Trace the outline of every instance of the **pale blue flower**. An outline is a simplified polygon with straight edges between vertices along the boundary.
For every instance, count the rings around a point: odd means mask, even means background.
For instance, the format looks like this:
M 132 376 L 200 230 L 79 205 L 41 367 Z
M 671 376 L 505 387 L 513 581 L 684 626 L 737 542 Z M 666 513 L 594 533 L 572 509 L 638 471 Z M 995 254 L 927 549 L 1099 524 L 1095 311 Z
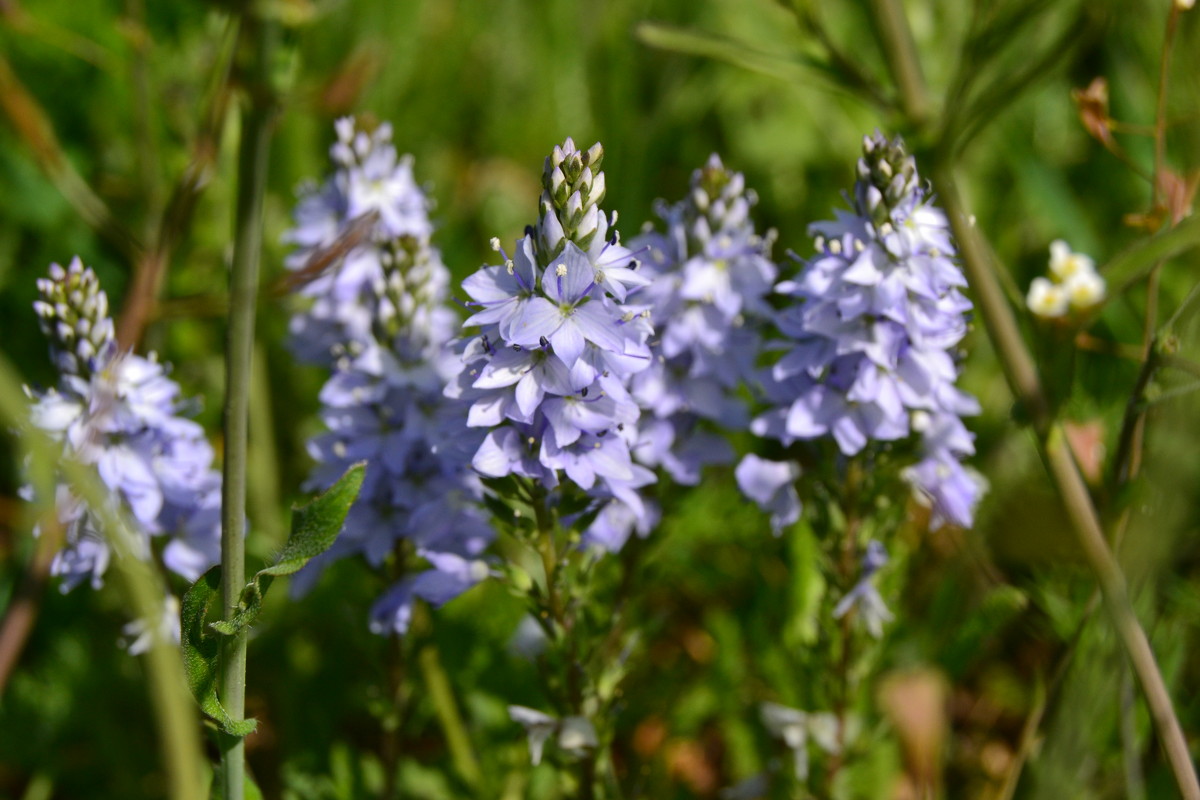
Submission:
M 775 320 L 791 347 L 763 377 L 764 391 L 773 407 L 753 422 L 753 431 L 785 442 L 831 436 L 842 454 L 853 457 L 874 442 L 894 442 L 918 436 L 925 462 L 906 473 L 921 497 L 935 503 L 934 525 L 947 521 L 970 526 L 981 487 L 967 488 L 965 471 L 947 466 L 974 454 L 973 438 L 958 418 L 979 412 L 977 401 L 956 387 L 959 369 L 955 349 L 966 334 L 970 303 L 961 292 L 966 282 L 958 266 L 946 216 L 934 205 L 901 141 L 866 137 L 851 212 L 838 211 L 836 220 L 811 225 L 817 253 L 804 263 L 797 278 L 779 283 L 776 290 L 795 299 Z
M 444 390 L 447 396 L 470 404 L 466 425 L 484 432 L 471 464 L 481 476 L 493 478 L 516 475 L 534 480 L 550 491 L 560 486 L 560 474 L 601 503 L 623 503 L 628 511 L 607 513 L 605 519 L 630 512 L 642 523 L 645 506 L 635 491 L 653 480 L 652 474 L 634 464 L 629 448 L 636 442 L 640 410 L 627 389 L 632 376 L 651 365 L 649 308 L 631 301 L 651 280 L 642 276 L 634 253 L 621 245 L 608 216 L 600 210 L 605 184 L 599 165 L 603 154 L 599 144 L 583 153 L 568 139 L 546 162 L 539 220 L 516 244 L 513 258 L 493 239 L 503 263 L 482 267 L 462 283 L 475 312 L 463 325 L 479 332 L 459 345 L 462 365 Z M 599 538 L 614 544 L 619 537 L 606 535 Z
M 332 154 L 336 170 L 322 189 L 304 198 L 296 212 L 297 227 L 287 237 L 302 247 L 287 262 L 298 270 L 335 243 L 350 237 L 356 244 L 302 289 L 312 304 L 293 320 L 293 344 L 299 357 L 326 362 L 333 370 L 320 395 L 324 431 L 307 446 L 316 464 L 308 485 L 316 490 L 330 486 L 353 462 L 368 462 L 363 486 L 333 547 L 307 567 L 292 584 L 296 591 L 305 591 L 327 565 L 342 557 L 359 556 L 379 568 L 406 542 L 430 567 L 399 581 L 378 600 L 370 615 L 372 631 L 402 634 L 407 630 L 414 598 L 441 605 L 487 576 L 472 567 L 495 535 L 481 507 L 482 484 L 467 467 L 484 436 L 463 424 L 468 404 L 443 394 L 443 386 L 457 376 L 462 360 L 449 346 L 459 321 L 448 307 L 449 274 L 430 238 L 429 202 L 413 179 L 411 159 L 397 157 L 388 125 L 365 132 L 351 120 L 339 120 Z M 363 234 L 364 219 L 372 222 Z
M 115 340 L 106 296 L 92 271 L 75 258 L 67 268 L 51 264 L 49 278 L 38 280 L 39 300 L 34 304 L 43 330 L 50 340 L 52 357 L 62 371 L 57 389 L 32 393 L 31 421 L 61 444 L 64 456 L 94 466 L 102 483 L 111 491 L 116 511 L 126 517 L 141 545 L 141 556 L 149 558 L 151 537 L 165 536 L 169 540 L 161 552 L 165 566 L 192 581 L 220 559 L 220 474 L 212 468 L 213 452 L 201 426 L 179 414 L 188 405 L 180 400 L 180 389 L 157 360 L 120 352 Z M 112 556 L 109 545 L 92 512 L 61 482 L 55 498 L 66 544 L 51 562 L 51 573 L 61 577 L 64 592 L 85 581 L 98 588 Z M 31 497 L 32 487 L 22 493 Z

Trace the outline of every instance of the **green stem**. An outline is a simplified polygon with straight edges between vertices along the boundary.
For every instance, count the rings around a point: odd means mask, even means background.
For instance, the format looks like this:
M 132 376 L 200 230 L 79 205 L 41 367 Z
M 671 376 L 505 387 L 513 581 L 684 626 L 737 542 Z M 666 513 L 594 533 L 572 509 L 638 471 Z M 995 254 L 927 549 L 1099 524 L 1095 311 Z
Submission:
M 914 126 L 919 127 L 925 123 L 929 115 L 930 105 L 919 60 L 916 54 L 916 47 L 901 4 L 896 0 L 870 0 L 871 17 L 875 24 L 878 37 L 899 92 L 900 99 L 905 115 Z
M 243 121 L 239 158 L 234 250 L 230 281 L 230 305 L 226 344 L 226 392 L 224 410 L 224 465 L 222 495 L 222 589 L 224 617 L 227 621 L 235 615 L 245 582 L 245 551 L 248 412 L 264 199 L 273 111 L 269 88 L 271 62 L 276 33 L 274 24 L 247 16 L 243 30 L 245 42 L 253 49 L 247 74 L 251 102 Z M 246 631 L 223 639 L 221 658 L 221 702 L 233 720 L 244 719 L 246 672 Z M 245 792 L 244 739 L 222 736 L 220 743 L 225 800 L 242 800 Z
M 548 509 L 545 494 L 539 492 L 532 497 L 538 531 L 538 549 L 542 559 L 546 583 L 546 604 L 561 644 L 565 649 L 565 674 L 560 707 L 566 709 L 569 715 L 586 717 L 584 710 L 585 689 L 582 671 L 579 661 L 577 635 L 558 587 L 558 551 L 557 546 L 558 522 L 554 514 Z M 594 750 L 581 757 L 579 764 L 579 800 L 591 800 L 595 797 L 597 756 Z
M 839 619 L 840 651 L 836 666 L 837 686 L 834 704 L 834 713 L 837 719 L 837 751 L 831 759 L 826 777 L 827 793 L 831 798 L 834 794 L 838 775 L 847 763 L 846 752 L 848 743 L 846 733 L 851 705 L 853 701 L 852 672 L 854 656 L 852 614 L 846 613 Z M 857 510 L 860 471 L 856 462 L 852 461 L 848 466 L 841 489 L 841 503 L 844 526 L 841 532 L 840 550 L 836 558 L 838 577 L 845 592 L 851 591 L 856 573 L 858 550 L 857 545 L 859 522 Z
M 260 342 L 254 349 L 249 406 L 249 418 L 253 437 L 249 444 L 250 475 L 247 490 L 252 519 L 273 552 L 282 547 L 288 537 L 284 520 L 278 511 L 285 507 L 280 498 L 279 459 L 272 416 L 271 380 L 267 367 L 268 362 L 266 349 Z
M 1166 101 L 1170 58 L 1180 10 L 1178 4 L 1173 2 L 1169 10 L 1163 44 L 1160 53 L 1160 65 L 1156 97 L 1156 111 L 1154 131 L 1154 179 L 1152 187 L 1152 209 L 1159 205 L 1162 187 L 1161 179 L 1165 162 L 1167 112 Z
M 1180 724 L 1149 641 L 1132 607 L 1122 572 L 1106 540 L 1092 498 L 1067 445 L 1065 436 L 1046 402 L 1034 362 L 1027 349 L 995 275 L 996 270 L 986 257 L 982 239 L 960 201 L 952 168 L 945 164 L 935 167 L 933 185 L 944 206 L 960 248 L 964 271 L 978 301 L 979 311 L 1011 387 L 1030 417 L 1043 460 L 1062 500 L 1087 561 L 1096 578 L 1114 624 L 1140 682 L 1158 734 L 1183 797 L 1187 800 L 1200 800 L 1200 786 Z M 886 59 L 899 85 L 906 112 L 916 123 L 929 105 L 912 37 L 899 0 L 871 0 Z
M 1183 796 L 1189 800 L 1200 800 L 1200 788 L 1177 715 L 1147 637 L 1132 608 L 1124 578 L 1105 537 L 1090 494 L 1066 443 L 1061 427 L 1056 423 L 1044 398 L 1033 361 L 1023 343 L 1012 310 L 1006 303 L 990 264 L 983 259 L 977 232 L 961 205 L 952 173 L 944 168 L 935 170 L 934 185 L 946 210 L 961 253 L 964 270 L 977 299 L 981 316 L 1013 391 L 1031 421 L 1042 458 L 1064 504 L 1086 560 L 1096 578 L 1113 621 L 1144 692 L 1157 731 Z

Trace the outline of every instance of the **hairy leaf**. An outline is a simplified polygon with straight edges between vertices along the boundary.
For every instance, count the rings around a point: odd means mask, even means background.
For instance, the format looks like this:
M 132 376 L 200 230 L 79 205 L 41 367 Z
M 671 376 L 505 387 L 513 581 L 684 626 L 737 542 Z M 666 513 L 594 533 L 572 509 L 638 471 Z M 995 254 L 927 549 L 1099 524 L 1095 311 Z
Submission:
M 261 611 L 264 596 L 274 578 L 294 574 L 313 558 L 324 552 L 332 545 L 343 526 L 347 515 L 360 490 L 365 474 L 365 463 L 361 462 L 351 466 L 335 484 L 307 504 L 293 508 L 292 530 L 287 542 L 275 563 L 259 571 L 243 590 L 238 610 L 230 619 L 211 623 L 212 629 L 224 635 L 234 635 L 255 622 Z
M 214 601 L 219 598 L 221 581 L 220 566 L 210 569 L 193 584 L 184 596 L 181 609 L 181 641 L 185 672 L 189 688 L 204 713 L 215 721 L 226 734 L 243 738 L 256 728 L 256 719 L 235 721 L 230 717 L 217 697 L 220 639 L 206 630 L 205 620 Z

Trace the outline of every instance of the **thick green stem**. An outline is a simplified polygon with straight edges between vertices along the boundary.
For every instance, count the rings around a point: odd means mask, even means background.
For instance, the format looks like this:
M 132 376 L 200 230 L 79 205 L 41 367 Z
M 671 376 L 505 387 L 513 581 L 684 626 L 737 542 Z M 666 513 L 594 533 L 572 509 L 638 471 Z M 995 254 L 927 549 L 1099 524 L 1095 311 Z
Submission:
M 980 236 L 959 197 L 951 165 L 938 165 L 934 172 L 933 185 L 944 206 L 960 248 L 964 270 L 978 302 L 979 311 L 1011 387 L 1033 425 L 1042 458 L 1064 504 L 1086 560 L 1096 578 L 1114 624 L 1140 682 L 1156 728 L 1183 797 L 1187 800 L 1200 800 L 1200 786 L 1177 715 L 1147 637 L 1133 609 L 1122 572 L 1106 540 L 1090 494 L 1066 443 L 1065 437 L 1046 401 L 1034 362 L 1026 348 L 1013 313 L 1005 298 Z M 877 28 L 889 66 L 900 88 L 905 112 L 915 124 L 921 122 L 929 103 L 911 34 L 899 0 L 871 0 Z
M 1182 795 L 1189 800 L 1200 800 L 1200 787 L 1180 723 L 1146 635 L 1132 608 L 1123 574 L 1108 544 L 1086 485 L 1065 442 L 1065 437 L 1044 399 L 1033 362 L 1025 348 L 1010 307 L 1006 304 L 990 264 L 983 259 L 979 235 L 962 207 L 951 172 L 943 169 L 935 171 L 934 185 L 947 212 L 962 255 L 964 270 L 978 301 L 980 313 L 1012 389 L 1032 423 L 1043 460 L 1065 506 L 1086 561 L 1094 573 L 1115 626 L 1141 684 L 1149 709 Z
M 239 156 L 234 252 L 230 279 L 230 303 L 226 345 L 226 392 L 224 410 L 224 466 L 222 496 L 222 587 L 224 618 L 228 621 L 235 614 L 245 582 L 245 550 L 248 411 L 263 218 L 263 209 L 273 111 L 269 86 L 272 54 L 276 33 L 272 23 L 247 17 L 243 30 L 245 43 L 253 50 L 247 72 L 250 105 L 243 119 Z M 221 701 L 231 718 L 238 721 L 244 718 L 246 671 L 246 635 L 245 630 L 224 640 L 221 655 Z M 244 739 L 221 736 L 223 796 L 227 800 L 243 800 L 245 779 Z
M 840 651 L 836 665 L 837 685 L 833 706 L 837 722 L 836 742 L 838 751 L 831 757 L 826 777 L 827 796 L 833 797 L 839 773 L 846 765 L 846 753 L 848 742 L 846 734 L 853 699 L 852 672 L 854 663 L 852 614 L 842 614 L 837 628 L 840 638 Z M 859 520 L 857 505 L 860 471 L 857 463 L 853 461 L 848 466 L 841 489 L 841 508 L 844 521 L 841 533 L 840 550 L 835 559 L 839 579 L 846 592 L 850 591 L 856 574 L 858 555 L 857 543 Z

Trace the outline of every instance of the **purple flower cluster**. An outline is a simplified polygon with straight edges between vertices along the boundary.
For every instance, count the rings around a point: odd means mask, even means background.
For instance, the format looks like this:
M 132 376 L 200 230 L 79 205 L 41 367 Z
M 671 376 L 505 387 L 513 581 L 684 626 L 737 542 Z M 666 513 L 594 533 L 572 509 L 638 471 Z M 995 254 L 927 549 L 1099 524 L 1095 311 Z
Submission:
M 580 152 L 569 137 L 545 162 L 540 220 L 517 242 L 511 258 L 496 239 L 492 241 L 503 263 L 481 268 L 462 283 L 476 312 L 463 324 L 481 331 L 462 344 L 462 369 L 445 393 L 470 403 L 467 425 L 487 431 L 471 462 L 484 477 L 523 476 L 551 490 L 559 485 L 559 473 L 600 501 L 617 500 L 602 511 L 589 535 L 601 545 L 618 548 L 633 527 L 649 525 L 650 514 L 637 489 L 655 481 L 653 473 L 633 460 L 630 449 L 638 440 L 639 407 L 627 388 L 633 375 L 647 368 L 651 361 L 649 307 L 630 302 L 635 291 L 651 282 L 639 272 L 635 254 L 621 244 L 608 216 L 599 208 L 606 192 L 600 144 Z
M 934 527 L 944 522 L 970 527 L 981 490 L 980 481 L 965 470 L 960 460 L 974 453 L 973 439 L 960 417 L 978 412 L 977 400 L 955 387 L 959 367 L 953 350 L 965 336 L 970 303 L 960 291 L 966 282 L 957 264 L 945 214 L 930 204 L 928 189 L 920 183 L 914 162 L 899 139 L 889 141 L 878 133 L 865 138 L 851 212 L 838 211 L 836 220 L 810 225 L 817 251 L 794 281 L 781 282 L 776 289 L 797 301 L 778 316 L 777 326 L 791 341 L 791 348 L 774 366 L 765 387 L 776 407 L 753 422 L 754 432 L 785 441 L 831 436 L 845 456 L 857 454 L 870 442 L 889 442 L 919 434 L 923 459 L 905 474 L 920 496 L 932 506 Z
M 31 413 L 34 424 L 62 443 L 63 455 L 94 466 L 136 534 L 142 538 L 145 557 L 150 557 L 150 537 L 169 536 L 162 555 L 166 567 L 192 581 L 220 559 L 220 473 L 212 469 L 213 452 L 200 425 L 180 415 L 180 389 L 157 360 L 118 351 L 106 295 L 92 270 L 75 258 L 67 268 L 52 263 L 48 278 L 38 280 L 39 297 L 34 306 L 61 378 L 57 389 L 31 393 L 34 402 Z M 55 489 L 59 520 L 65 531 L 65 546 L 53 559 L 51 572 L 61 577 L 64 592 L 86 580 L 99 588 L 113 553 L 94 516 L 64 482 Z M 23 491 L 31 499 L 32 486 Z
M 288 261 L 295 269 L 309 269 L 312 258 L 330 260 L 325 270 L 304 287 L 313 304 L 292 323 L 294 347 L 299 358 L 326 361 L 334 371 L 320 393 L 325 431 L 308 444 L 316 464 L 309 486 L 321 489 L 334 483 L 353 462 L 367 461 L 363 487 L 334 546 L 303 572 L 295 587 L 302 592 L 331 560 L 357 554 L 378 568 L 407 541 L 431 568 L 402 578 L 383 595 L 371 611 L 371 628 L 378 632 L 406 632 L 416 596 L 440 606 L 489 574 L 479 555 L 494 536 L 478 505 L 483 487 L 467 466 L 481 436 L 462 427 L 466 407 L 443 398 L 442 388 L 459 367 L 459 359 L 447 347 L 457 328 L 456 315 L 446 306 L 449 275 L 430 239 L 429 203 L 413 180 L 410 159 L 398 159 L 386 124 L 368 134 L 346 118 L 337 123 L 338 140 L 331 150 L 337 171 L 322 187 L 303 198 L 296 211 L 296 226 L 286 237 L 302 246 Z
M 703 465 L 730 462 L 734 455 L 726 438 L 698 428 L 699 420 L 709 420 L 728 430 L 746 429 L 750 415 L 737 390 L 749 376 L 761 346 L 761 327 L 774 314 L 764 299 L 771 292 L 778 272 L 769 255 L 773 234 L 757 235 L 749 213 L 758 198 L 745 188 L 743 175 L 729 171 L 714 153 L 704 167 L 693 172 L 688 197 L 673 205 L 661 205 L 657 211 L 665 226 L 663 233 L 649 230 L 630 244 L 647 253 L 641 272 L 652 281 L 637 297 L 650 305 L 657 335 L 652 344 L 652 364 L 633 378 L 632 395 L 653 417 L 642 425 L 637 459 L 651 467 L 662 466 L 676 482 L 690 486 L 698 483 Z
M 410 267 L 405 288 L 408 305 L 404 313 L 430 316 L 445 312 L 441 305 L 448 289 L 449 277 L 436 250 L 427 245 L 433 229 L 429 216 L 430 201 L 416 183 L 410 156 L 399 157 L 392 143 L 392 128 L 386 122 L 369 131 L 356 124 L 353 117 L 342 118 L 335 123 L 337 139 L 329 151 L 336 170 L 324 183 L 303 185 L 294 215 L 295 226 L 285 234 L 285 240 L 298 246 L 285 262 L 303 284 L 300 293 L 311 300 L 305 311 L 292 319 L 293 351 L 302 360 L 329 366 L 351 348 L 373 337 L 370 298 L 384 279 L 385 255 L 395 241 L 407 238 L 426 243 L 428 260 Z M 414 321 L 423 330 L 438 322 L 423 317 Z

